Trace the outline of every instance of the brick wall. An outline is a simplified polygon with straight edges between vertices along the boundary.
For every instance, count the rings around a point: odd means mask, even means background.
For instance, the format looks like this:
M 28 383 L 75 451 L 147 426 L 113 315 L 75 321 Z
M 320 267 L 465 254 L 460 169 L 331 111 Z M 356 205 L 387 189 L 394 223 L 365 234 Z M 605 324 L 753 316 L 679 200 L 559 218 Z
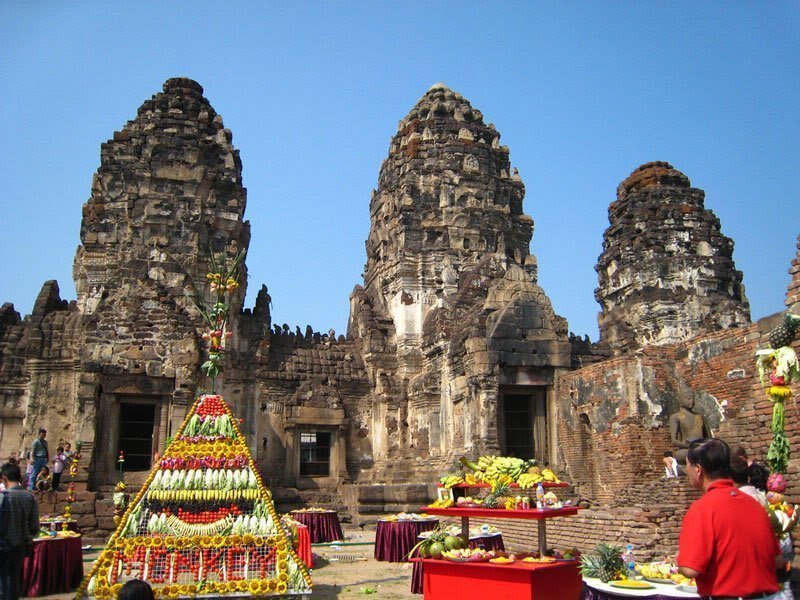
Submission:
M 668 429 L 669 416 L 679 409 L 681 399 L 690 396 L 695 400 L 696 411 L 705 413 L 715 435 L 734 445 L 741 443 L 755 460 L 764 461 L 771 438 L 770 428 L 772 405 L 757 377 L 754 355 L 757 348 L 768 347 L 767 333 L 781 321 L 778 314 L 750 325 L 710 334 L 676 345 L 646 348 L 634 354 L 603 361 L 560 376 L 557 386 L 559 457 L 559 472 L 574 485 L 574 495 L 589 507 L 576 517 L 548 522 L 549 546 L 589 549 L 601 541 L 621 544 L 634 543 L 639 559 L 659 558 L 676 552 L 682 516 L 698 494 L 683 481 L 664 481 L 661 459 L 665 450 L 673 448 Z M 786 406 L 786 433 L 795 452 L 790 462 L 788 497 L 791 502 L 800 502 L 800 413 L 791 401 Z M 536 544 L 535 525 L 509 522 L 502 525 L 511 547 L 530 547 Z M 793 284 L 787 297 L 800 292 L 800 272 L 795 261 L 792 268 Z

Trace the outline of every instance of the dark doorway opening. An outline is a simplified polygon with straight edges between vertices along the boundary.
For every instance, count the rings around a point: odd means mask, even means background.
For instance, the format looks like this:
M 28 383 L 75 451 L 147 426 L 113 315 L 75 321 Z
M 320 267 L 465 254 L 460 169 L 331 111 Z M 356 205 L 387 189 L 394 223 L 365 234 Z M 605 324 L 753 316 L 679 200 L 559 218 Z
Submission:
M 533 416 L 529 395 L 507 394 L 504 398 L 505 444 L 505 455 L 527 459 L 534 456 Z
M 329 476 L 330 470 L 331 432 L 326 432 L 315 431 L 313 432 L 300 432 L 300 475 L 308 477 L 324 477 Z
M 546 388 L 527 387 L 522 391 L 508 391 L 503 393 L 502 400 L 501 427 L 501 446 L 506 456 L 513 456 L 524 459 L 534 458 L 541 463 L 548 463 L 547 438 Z
M 119 417 L 119 432 L 117 454 L 117 458 L 120 452 L 124 452 L 124 471 L 143 471 L 151 469 L 151 464 L 156 408 L 154 404 L 121 403 Z

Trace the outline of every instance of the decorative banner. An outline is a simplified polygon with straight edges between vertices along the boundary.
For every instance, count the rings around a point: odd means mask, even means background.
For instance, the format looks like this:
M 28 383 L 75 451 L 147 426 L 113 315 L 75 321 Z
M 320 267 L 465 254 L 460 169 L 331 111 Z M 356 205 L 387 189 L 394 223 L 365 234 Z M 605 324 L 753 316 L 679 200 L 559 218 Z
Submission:
M 174 439 L 123 516 L 117 529 L 78 590 L 77 597 L 115 598 L 124 583 L 132 579 L 148 580 L 158 598 L 178 598 L 200 596 L 309 594 L 312 586 L 308 570 L 296 553 L 286 532 L 281 525 L 270 494 L 263 482 L 230 409 L 221 396 L 205 395 L 195 401 Z

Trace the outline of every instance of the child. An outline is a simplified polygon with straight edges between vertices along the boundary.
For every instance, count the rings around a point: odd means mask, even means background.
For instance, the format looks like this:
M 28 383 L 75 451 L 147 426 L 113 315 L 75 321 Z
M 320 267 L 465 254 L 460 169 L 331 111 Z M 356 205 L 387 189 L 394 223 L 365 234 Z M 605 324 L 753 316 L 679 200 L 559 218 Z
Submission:
M 35 489 L 40 492 L 44 492 L 50 489 L 51 485 L 49 468 L 45 465 L 40 471 L 36 479 Z
M 24 485 L 29 489 L 33 489 L 34 485 L 33 476 L 34 464 L 30 450 L 27 454 L 27 458 L 26 475 L 24 479 Z
M 60 482 L 62 474 L 67 458 L 64 452 L 64 448 L 59 445 L 53 463 L 52 490 L 59 491 Z

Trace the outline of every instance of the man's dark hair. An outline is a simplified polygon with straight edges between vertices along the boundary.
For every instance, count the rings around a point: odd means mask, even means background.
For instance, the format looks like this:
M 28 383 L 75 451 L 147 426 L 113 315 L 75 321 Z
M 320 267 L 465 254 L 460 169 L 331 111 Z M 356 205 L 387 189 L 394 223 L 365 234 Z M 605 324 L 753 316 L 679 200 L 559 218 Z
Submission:
M 60 453 L 64 451 L 64 447 L 62 446 L 58 446 L 56 451 Z
M 663 455 L 665 457 L 672 457 L 673 455 L 672 451 L 668 451 L 670 450 L 666 451 L 665 451 Z
M 17 464 L 7 463 L 0 467 L 0 473 L 4 477 L 9 481 L 17 483 L 21 482 L 21 474 L 19 466 Z
M 748 455 L 746 449 L 741 444 L 737 444 L 732 451 L 732 455 L 735 457 L 740 457 L 747 461 L 748 459 Z
M 38 431 L 39 434 L 46 433 L 46 429 L 42 428 L 41 427 Z
M 749 482 L 748 470 L 749 470 L 746 460 L 735 454 L 731 459 L 730 468 L 730 473 L 734 483 L 740 486 L 743 485 L 747 485 Z
M 145 581 L 137 579 L 133 579 L 126 582 L 121 588 L 117 596 L 117 600 L 153 600 L 154 596 L 151 586 Z
M 749 483 L 759 490 L 766 491 L 767 482 L 769 475 L 769 470 L 763 465 L 755 462 L 748 467 L 747 475 Z
M 708 478 L 713 480 L 726 478 L 730 477 L 730 450 L 727 444 L 723 440 L 716 438 L 708 438 L 704 439 L 692 440 L 689 444 L 687 459 L 688 463 L 700 465 Z

